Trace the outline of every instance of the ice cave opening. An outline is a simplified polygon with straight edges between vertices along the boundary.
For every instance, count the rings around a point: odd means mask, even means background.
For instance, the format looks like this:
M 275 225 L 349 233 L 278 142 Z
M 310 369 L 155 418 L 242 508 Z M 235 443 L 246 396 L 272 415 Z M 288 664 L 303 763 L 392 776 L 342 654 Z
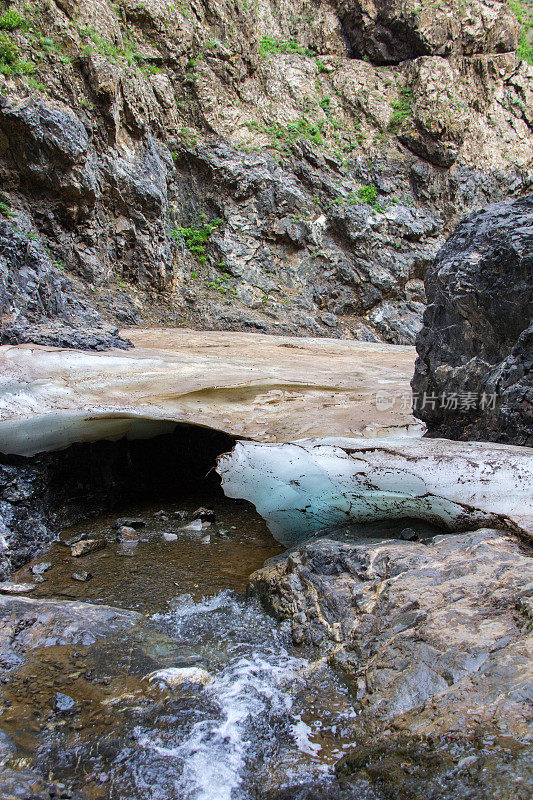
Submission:
M 0 453 L 0 495 L 11 506 L 11 513 L 29 518 L 48 519 L 56 529 L 88 518 L 101 513 L 125 508 L 132 503 L 153 502 L 196 496 L 204 502 L 216 495 L 222 495 L 219 477 L 215 470 L 217 456 L 233 449 L 236 440 L 224 432 L 196 425 L 172 422 L 143 430 L 142 437 L 123 436 L 71 444 L 64 448 L 29 456 Z

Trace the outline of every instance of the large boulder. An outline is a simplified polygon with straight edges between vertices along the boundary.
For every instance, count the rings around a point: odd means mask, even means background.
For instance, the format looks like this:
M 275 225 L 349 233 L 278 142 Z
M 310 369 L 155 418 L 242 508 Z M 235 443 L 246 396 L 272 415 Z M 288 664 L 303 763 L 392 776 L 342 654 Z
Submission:
M 250 577 L 250 589 L 278 619 L 289 620 L 295 643 L 314 643 L 352 681 L 364 724 L 384 724 L 418 708 L 417 732 L 441 731 L 474 723 L 469 717 L 473 712 L 488 725 L 506 725 L 520 736 L 526 733 L 527 683 L 526 666 L 531 646 L 532 566 L 518 542 L 504 533 L 488 529 L 456 535 L 441 535 L 409 542 L 399 539 L 353 538 L 353 532 L 340 530 L 310 540 L 272 560 Z
M 429 305 L 424 315 L 424 326 L 417 339 L 418 354 L 412 386 L 414 394 L 415 415 L 424 420 L 432 433 L 454 438 L 496 441 L 529 445 L 533 444 L 533 323 L 533 195 L 518 200 L 494 204 L 465 218 L 439 253 L 425 280 Z

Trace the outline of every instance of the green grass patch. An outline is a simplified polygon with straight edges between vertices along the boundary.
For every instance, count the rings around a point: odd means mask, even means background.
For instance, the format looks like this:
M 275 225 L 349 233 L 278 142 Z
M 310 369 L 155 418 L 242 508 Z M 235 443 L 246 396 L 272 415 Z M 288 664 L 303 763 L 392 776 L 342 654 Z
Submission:
M 402 123 L 412 115 L 412 109 L 413 95 L 411 91 L 408 87 L 405 87 L 400 90 L 397 100 L 392 103 L 393 113 L 389 122 L 389 130 L 395 132 L 401 127 Z
M 196 224 L 196 227 L 175 227 L 172 232 L 173 237 L 177 240 L 183 239 L 187 248 L 201 263 L 205 263 L 207 259 L 206 252 L 207 244 L 212 234 L 223 224 L 223 219 L 217 218 L 208 223 L 205 213 L 203 214 Z
M 386 209 L 379 200 L 378 191 L 377 187 L 373 184 L 365 184 L 355 191 L 350 191 L 346 196 L 342 196 L 328 202 L 327 205 L 331 207 L 336 207 L 353 206 L 363 204 L 370 206 L 376 213 L 382 213 Z
M 523 27 L 522 35 L 518 46 L 517 55 L 523 60 L 532 65 L 533 65 L 533 3 L 529 2 L 519 2 L 519 0 L 510 0 L 509 6 Z
M 325 121 L 311 122 L 306 118 L 302 117 L 295 122 L 285 126 L 278 123 L 273 123 L 269 125 L 263 125 L 257 122 L 247 123 L 246 127 L 250 130 L 266 134 L 272 139 L 275 147 L 282 148 L 302 138 L 309 140 L 318 146 L 324 146 L 324 141 L 323 130 Z
M 295 40 L 284 41 L 274 39 L 270 37 L 263 37 L 259 44 L 259 53 L 264 57 L 273 54 L 298 54 L 310 56 L 315 56 L 312 50 L 304 48 Z
M 9 219 L 13 218 L 14 214 L 11 208 L 11 205 L 7 196 L 0 192 L 0 216 Z
M 35 71 L 35 65 L 30 62 L 19 59 L 20 51 L 16 44 L 5 34 L 0 34 L 0 74 L 7 76 L 18 76 L 30 74 Z
M 29 25 L 26 19 L 13 9 L 8 9 L 0 17 L 0 30 L 12 32 L 18 29 L 27 29 Z

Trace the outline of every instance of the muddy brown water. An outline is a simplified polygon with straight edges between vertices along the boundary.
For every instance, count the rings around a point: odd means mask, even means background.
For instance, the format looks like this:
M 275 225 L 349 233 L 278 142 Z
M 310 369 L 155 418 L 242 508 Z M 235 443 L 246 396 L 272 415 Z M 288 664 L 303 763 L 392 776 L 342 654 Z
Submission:
M 186 503 L 128 509 L 128 515 L 146 520 L 135 545 L 116 542 L 111 527 L 118 515 L 106 515 L 62 532 L 63 541 L 79 534 L 108 537 L 106 548 L 76 559 L 65 545 L 56 543 L 12 577 L 16 581 L 32 581 L 31 566 L 45 562 L 53 564 L 30 596 L 103 603 L 140 612 L 141 622 L 125 634 L 101 637 L 94 643 L 36 648 L 2 688 L 0 703 L 0 726 L 18 746 L 12 763 L 28 765 L 94 800 L 247 800 L 288 780 L 315 779 L 327 772 L 353 741 L 352 725 L 354 716 L 349 690 L 325 663 L 313 661 L 314 655 L 292 646 L 288 629 L 269 618 L 256 602 L 243 597 L 249 575 L 271 557 L 283 552 L 251 505 L 222 498 L 208 505 L 215 508 L 216 522 L 200 534 L 187 534 L 176 512 L 192 512 L 202 503 L 198 497 Z M 172 667 L 199 667 L 213 676 L 207 687 L 191 683 L 172 688 L 146 681 L 148 673 Z M 72 574 L 82 568 L 93 576 L 86 582 L 73 581 Z M 67 696 L 71 709 L 57 709 L 58 694 Z

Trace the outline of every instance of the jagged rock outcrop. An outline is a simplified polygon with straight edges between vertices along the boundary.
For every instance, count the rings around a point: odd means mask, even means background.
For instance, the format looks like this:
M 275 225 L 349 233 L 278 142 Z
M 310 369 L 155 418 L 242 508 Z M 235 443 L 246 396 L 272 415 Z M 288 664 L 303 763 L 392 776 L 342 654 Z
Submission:
M 471 215 L 461 222 L 439 253 L 425 280 L 429 304 L 424 316 L 424 326 L 417 340 L 418 357 L 412 385 L 415 396 L 415 414 L 426 422 L 432 433 L 453 438 L 488 440 L 531 445 L 533 438 L 533 195 L 516 201 L 496 204 Z
M 89 350 L 103 350 L 115 347 L 123 349 L 132 346 L 130 342 L 119 335 L 117 330 L 103 322 L 101 315 L 93 308 L 86 289 L 53 266 L 50 255 L 40 244 L 25 237 L 22 232 L 0 220 L 0 344 L 15 344 L 29 342 L 46 345 Z
M 1 33 L 10 61 L 0 66 L 0 211 L 31 240 L 49 248 L 53 262 L 90 289 L 90 301 L 107 322 L 134 324 L 140 320 L 201 327 L 414 342 L 425 300 L 421 279 L 458 215 L 489 202 L 525 192 L 531 185 L 532 67 L 515 54 L 521 27 L 504 2 L 474 0 L 436 9 L 416 2 L 378 4 L 319 0 L 311 7 L 301 0 L 265 0 L 243 4 L 122 0 L 118 3 L 49 3 L 42 7 L 10 4 L 15 13 Z M 67 295 L 74 284 L 62 284 Z
M 497 531 L 481 530 L 474 533 L 439 536 L 414 542 L 380 539 L 354 540 L 350 533 L 314 539 L 271 561 L 251 577 L 250 588 L 278 618 L 290 621 L 295 642 L 314 642 L 330 663 L 346 673 L 352 685 L 360 730 L 356 747 L 339 762 L 336 773 L 347 793 L 327 792 L 323 797 L 355 798 L 371 786 L 377 798 L 421 797 L 420 788 L 435 790 L 434 797 L 453 798 L 466 779 L 465 797 L 491 797 L 499 782 L 498 740 L 515 741 L 516 749 L 506 795 L 516 800 L 526 797 L 530 774 L 525 755 L 531 732 L 528 721 L 531 685 L 533 589 L 531 561 L 516 542 Z M 460 758 L 468 757 L 475 774 L 462 774 L 446 745 L 451 739 Z M 490 739 L 494 747 L 492 764 L 479 742 Z M 277 798 L 322 797 L 281 791 Z

